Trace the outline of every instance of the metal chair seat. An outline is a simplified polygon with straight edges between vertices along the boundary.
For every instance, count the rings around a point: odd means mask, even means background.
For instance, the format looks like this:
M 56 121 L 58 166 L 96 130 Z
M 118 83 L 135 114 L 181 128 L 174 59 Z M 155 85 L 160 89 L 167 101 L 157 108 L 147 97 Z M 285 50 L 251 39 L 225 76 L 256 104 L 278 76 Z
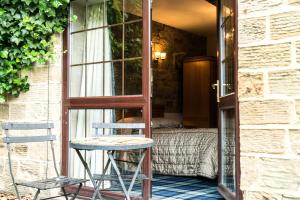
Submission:
M 59 176 L 61 177 L 56 177 L 47 179 L 34 181 L 28 182 L 16 182 L 16 185 L 25 186 L 25 187 L 29 187 L 41 190 L 45 190 L 58 188 L 62 188 L 67 186 L 81 184 L 81 183 L 85 183 L 88 180 L 84 179 L 70 178 L 71 177 Z

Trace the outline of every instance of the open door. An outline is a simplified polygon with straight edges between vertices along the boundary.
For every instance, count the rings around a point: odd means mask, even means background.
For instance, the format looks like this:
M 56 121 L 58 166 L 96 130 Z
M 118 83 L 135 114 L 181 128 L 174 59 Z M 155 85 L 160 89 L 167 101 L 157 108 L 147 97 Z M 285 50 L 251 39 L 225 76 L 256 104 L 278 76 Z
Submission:
M 73 0 L 70 6 L 70 17 L 75 15 L 77 19 L 69 23 L 69 29 L 64 32 L 64 57 L 63 86 L 63 127 L 62 150 L 62 174 L 87 178 L 86 174 L 74 152 L 69 149 L 68 143 L 71 139 L 92 136 L 97 133 L 93 130 L 92 123 L 99 122 L 103 123 L 126 122 L 124 118 L 139 117 L 145 123 L 144 136 L 151 138 L 150 77 L 150 61 L 151 57 L 150 34 L 151 19 L 150 12 L 150 0 Z M 94 173 L 101 173 L 106 159 L 104 152 L 86 152 L 84 155 Z M 150 150 L 148 150 L 144 163 L 143 172 L 150 179 L 143 181 L 141 192 L 144 200 L 150 199 L 151 187 L 151 165 Z M 80 195 L 89 197 L 92 193 L 92 188 L 87 184 Z M 119 192 L 108 191 L 104 195 L 115 198 L 121 198 L 124 196 Z M 123 134 L 121 133 L 112 133 L 107 130 L 102 130 L 101 134 Z M 101 186 L 108 189 L 112 184 L 106 183 Z
M 225 199 L 239 199 L 239 153 L 239 129 L 238 122 L 237 87 L 237 45 L 236 0 L 218 0 L 218 21 L 219 43 L 219 84 L 218 82 L 219 90 L 219 96 L 218 100 L 219 104 L 219 182 L 218 190 Z

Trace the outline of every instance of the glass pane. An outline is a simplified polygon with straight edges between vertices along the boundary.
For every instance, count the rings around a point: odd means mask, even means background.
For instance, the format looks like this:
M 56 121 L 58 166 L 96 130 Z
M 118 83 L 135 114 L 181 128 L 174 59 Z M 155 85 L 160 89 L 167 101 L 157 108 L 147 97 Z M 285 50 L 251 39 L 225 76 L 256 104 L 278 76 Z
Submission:
M 70 84 L 69 88 L 70 92 L 70 97 L 84 97 L 85 95 L 85 72 L 86 68 L 84 65 L 80 65 L 78 66 L 74 66 L 70 68 Z
M 126 61 L 125 63 L 125 95 L 133 95 L 142 94 L 142 59 L 139 59 L 137 60 Z
M 113 62 L 113 72 L 114 82 L 113 80 L 115 91 L 114 89 L 114 94 L 112 95 L 116 96 L 124 94 L 123 93 L 122 90 L 123 92 L 123 86 L 122 88 L 123 83 L 122 76 L 123 78 L 122 71 L 123 71 L 122 68 L 122 62 Z
M 86 5 L 86 14 L 87 12 L 86 19 L 86 28 L 89 29 L 93 28 L 102 27 L 107 25 L 107 20 L 106 13 L 104 13 L 104 2 L 106 1 L 100 0 L 87 0 Z
M 71 22 L 71 32 L 79 31 L 85 29 L 86 27 L 85 22 L 86 24 L 86 6 L 85 1 L 87 0 L 74 0 L 76 1 L 71 1 L 71 17 L 75 15 L 77 18 L 77 20 Z
M 87 97 L 96 96 L 106 96 L 121 95 L 122 81 L 122 66 L 120 63 L 116 63 L 106 62 L 108 63 L 86 65 L 86 66 L 80 65 L 82 66 L 74 66 L 70 68 L 70 97 L 80 97 L 89 96 Z
M 221 10 L 223 19 L 224 20 L 220 21 L 224 23 L 225 20 L 227 20 L 227 18 L 231 17 L 233 13 L 233 1 L 231 0 L 223 0 L 222 3 L 222 12 Z
M 81 33 L 72 34 L 71 37 L 71 50 L 70 54 L 71 60 L 71 65 L 77 64 L 81 64 L 85 63 L 86 59 L 85 57 L 86 37 L 86 32 L 79 32 Z
M 125 27 L 125 58 L 129 58 L 140 57 L 142 56 L 142 40 L 143 34 L 142 29 L 143 31 L 143 26 L 142 22 L 138 22 L 136 23 L 126 24 Z
M 221 165 L 221 184 L 222 184 L 227 188 L 234 193 L 236 192 L 235 166 L 235 154 L 236 156 L 235 147 L 235 110 L 233 109 L 229 109 L 227 110 L 223 110 L 221 113 L 221 125 L 222 123 L 221 132 L 221 151 L 222 153 L 221 158 L 222 156 Z
M 108 0 L 106 5 L 107 11 L 107 17 L 108 25 L 117 24 L 123 23 L 123 1 L 121 0 Z
M 232 0 L 225 0 L 227 1 L 222 1 L 222 6 L 221 13 L 222 11 L 221 25 L 220 30 L 221 28 L 220 35 L 221 47 L 220 51 L 221 65 L 221 95 L 223 96 L 231 93 L 234 92 L 234 61 L 233 57 L 234 39 L 234 30 L 233 17 Z
M 125 0 L 125 9 L 124 14 L 126 23 L 128 21 L 137 20 L 142 18 L 142 9 L 143 3 L 142 5 L 142 0 Z
M 92 124 L 95 123 L 143 123 L 143 121 L 141 109 L 83 109 L 79 110 L 69 110 L 69 140 L 91 137 L 96 137 L 102 135 L 119 135 L 123 134 L 130 135 L 143 134 L 143 130 L 129 129 L 117 129 L 113 130 L 109 129 L 97 129 L 93 128 Z M 108 159 L 106 151 L 81 151 L 91 170 L 92 174 L 102 174 L 105 164 Z M 86 178 L 88 177 L 85 170 L 76 153 L 73 149 L 69 149 L 69 174 L 71 177 Z M 136 167 L 135 163 L 128 164 L 128 161 L 136 161 L 140 153 L 133 154 L 120 152 L 115 156 L 119 160 L 124 160 L 117 163 L 122 175 L 127 174 L 132 174 Z M 116 187 L 117 182 L 111 181 L 106 181 L 101 187 L 109 190 L 120 191 L 120 188 Z M 136 183 L 133 190 L 134 194 L 141 194 L 141 183 Z M 115 174 L 111 167 L 106 174 Z M 86 185 L 91 186 L 90 181 Z
M 71 65 L 80 64 L 90 63 L 95 62 L 101 62 L 105 60 L 109 60 L 110 61 L 112 57 L 111 52 L 111 44 L 109 38 L 109 32 L 107 28 L 99 28 L 101 29 L 97 29 L 89 31 L 71 34 Z M 104 48 L 104 42 L 105 43 L 105 47 L 107 48 Z
M 109 28 L 109 36 L 111 47 L 112 59 L 114 60 L 118 59 L 122 59 L 123 40 L 123 26 L 121 25 L 119 26 L 114 26 Z

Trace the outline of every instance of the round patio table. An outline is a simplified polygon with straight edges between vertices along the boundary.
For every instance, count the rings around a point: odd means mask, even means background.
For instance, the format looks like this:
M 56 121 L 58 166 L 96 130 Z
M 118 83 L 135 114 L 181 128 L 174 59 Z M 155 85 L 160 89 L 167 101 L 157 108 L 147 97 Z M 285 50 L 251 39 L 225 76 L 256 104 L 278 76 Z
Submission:
M 72 140 L 70 143 L 70 147 L 74 149 L 78 155 L 87 172 L 92 183 L 95 189 L 92 199 L 96 199 L 97 195 L 101 199 L 103 199 L 99 191 L 101 183 L 104 181 L 104 178 L 110 164 L 112 164 L 113 168 L 117 175 L 118 179 L 126 198 L 126 200 L 130 200 L 130 193 L 133 187 L 135 181 L 137 177 L 145 156 L 147 148 L 152 147 L 154 143 L 152 139 L 139 136 L 139 135 L 126 136 L 114 135 L 107 136 L 102 136 L 94 137 L 79 139 Z M 130 185 L 128 189 L 126 188 L 120 172 L 118 168 L 114 158 L 114 152 L 119 151 L 138 150 L 136 149 L 142 149 L 142 154 L 139 161 L 138 165 L 132 178 Z M 99 179 L 97 184 L 95 179 L 90 170 L 88 165 L 79 150 L 85 150 L 89 151 L 98 150 L 106 150 L 109 158 L 105 166 L 103 173 Z

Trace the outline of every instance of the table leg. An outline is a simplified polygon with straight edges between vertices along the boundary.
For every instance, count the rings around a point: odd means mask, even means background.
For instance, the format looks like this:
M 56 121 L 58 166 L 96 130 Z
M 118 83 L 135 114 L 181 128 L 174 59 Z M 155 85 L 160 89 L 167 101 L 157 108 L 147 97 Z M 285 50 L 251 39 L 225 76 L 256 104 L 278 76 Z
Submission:
M 108 156 L 111 161 L 113 167 L 115 171 L 116 172 L 120 183 L 123 191 L 125 195 L 126 199 L 126 200 L 130 200 L 130 197 L 124 183 L 122 178 L 121 175 L 121 174 L 117 166 L 112 154 L 110 153 L 112 152 L 107 152 L 108 154 Z
M 109 158 L 105 166 L 104 170 L 100 179 L 98 180 L 97 187 L 93 195 L 93 199 L 92 197 L 93 200 L 96 195 L 97 191 L 99 191 L 102 181 L 104 184 L 104 177 L 106 173 L 111 162 Z M 112 155 L 114 155 L 115 151 L 112 151 Z
M 143 150 L 143 152 L 138 165 L 135 172 L 131 182 L 128 190 L 128 193 L 129 195 L 133 187 L 139 172 L 141 170 L 141 166 L 145 157 L 146 153 L 146 150 Z
M 96 181 L 95 181 L 89 168 L 87 163 L 86 162 L 78 149 L 75 149 L 81 161 L 84 166 L 84 167 L 86 170 L 95 189 L 96 191 L 97 186 Z M 92 199 L 94 200 L 96 197 L 98 194 L 98 196 L 100 200 L 103 200 L 102 196 L 98 190 L 97 193 L 97 195 Z

